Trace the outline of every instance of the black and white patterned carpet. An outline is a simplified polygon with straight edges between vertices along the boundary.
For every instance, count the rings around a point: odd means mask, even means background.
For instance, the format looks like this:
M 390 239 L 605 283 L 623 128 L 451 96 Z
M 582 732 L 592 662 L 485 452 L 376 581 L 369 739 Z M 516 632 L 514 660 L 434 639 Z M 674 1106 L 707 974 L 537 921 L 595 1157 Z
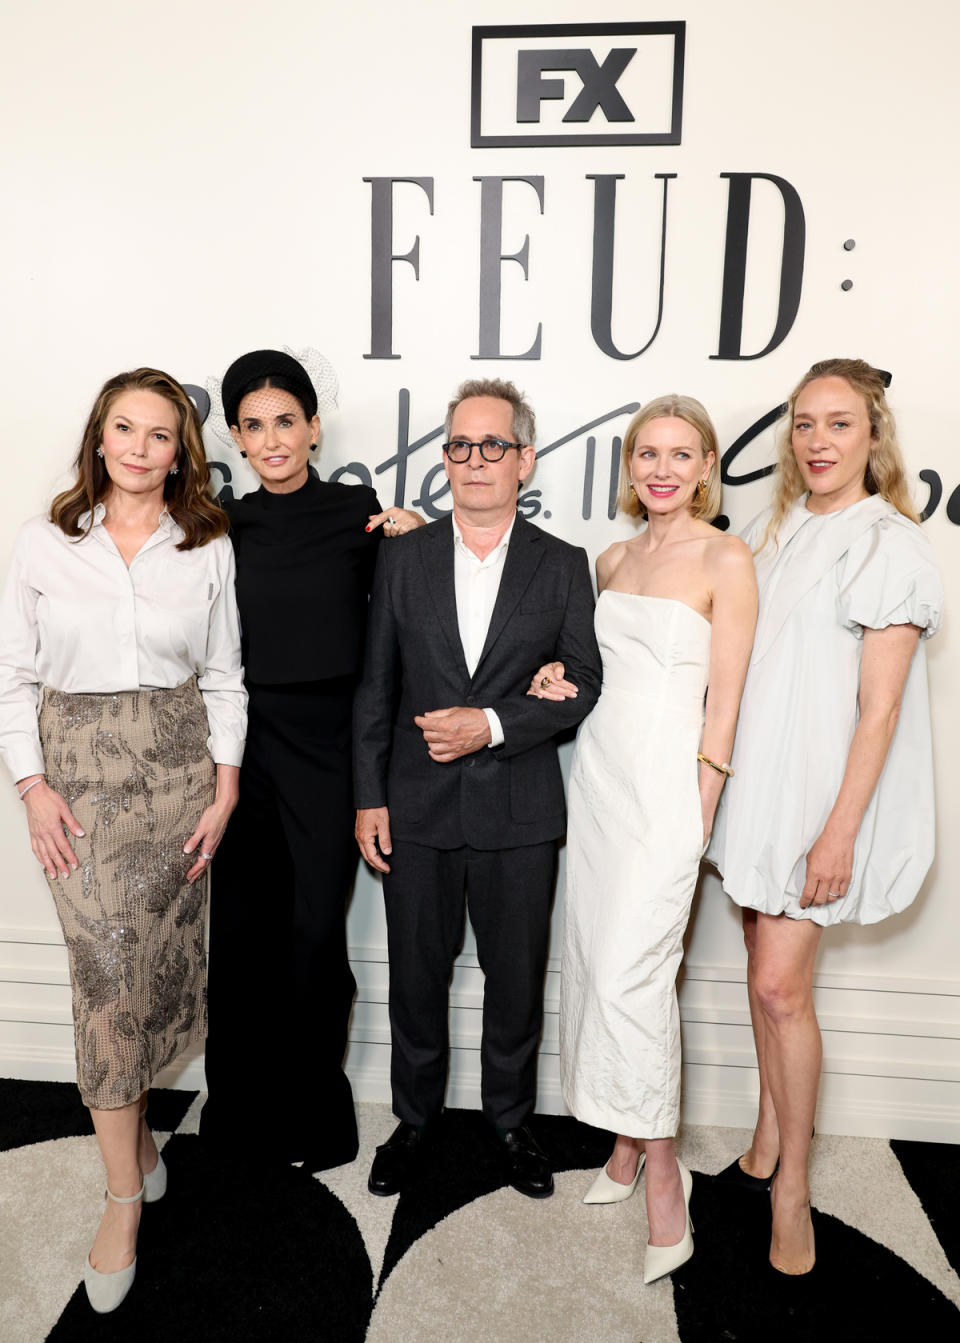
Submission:
M 302 1343 L 633 1343 L 849 1343 L 935 1343 L 960 1340 L 960 1147 L 823 1136 L 815 1139 L 812 1174 L 819 1263 L 808 1279 L 785 1279 L 765 1266 L 770 1221 L 765 1199 L 720 1185 L 713 1177 L 742 1148 L 743 1131 L 690 1127 L 681 1134 L 680 1153 L 694 1172 L 695 1256 L 672 1277 L 645 1289 L 641 1276 L 646 1227 L 642 1196 L 612 1207 L 586 1208 L 579 1200 L 610 1148 L 610 1136 L 566 1118 L 537 1116 L 532 1127 L 556 1163 L 557 1193 L 536 1203 L 507 1188 L 480 1115 L 467 1111 L 447 1111 L 421 1185 L 396 1199 L 375 1199 L 365 1189 L 373 1149 L 394 1127 L 387 1106 L 360 1105 L 361 1153 L 356 1163 L 312 1177 L 297 1167 L 259 1172 L 210 1160 L 196 1134 L 201 1099 L 196 1092 L 151 1092 L 150 1116 L 169 1169 L 169 1194 L 143 1212 L 135 1289 L 115 1315 L 100 1318 L 89 1311 L 81 1281 L 82 1265 L 102 1208 L 103 1176 L 88 1118 L 74 1085 L 3 1080 L 0 1084 L 0 1338 L 5 1343 L 87 1340 L 278 1340 Z

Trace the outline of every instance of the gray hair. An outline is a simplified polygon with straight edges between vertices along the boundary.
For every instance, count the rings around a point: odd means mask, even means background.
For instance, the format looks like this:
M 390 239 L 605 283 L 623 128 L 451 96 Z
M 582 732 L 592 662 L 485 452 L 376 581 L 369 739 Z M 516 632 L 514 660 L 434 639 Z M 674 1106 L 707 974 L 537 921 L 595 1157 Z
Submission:
M 512 408 L 512 433 L 517 442 L 525 446 L 535 443 L 536 424 L 533 409 L 511 381 L 499 379 L 469 379 L 461 383 L 448 406 L 444 426 L 446 439 L 450 437 L 453 416 L 458 406 L 467 399 L 478 397 L 489 397 L 506 401 Z

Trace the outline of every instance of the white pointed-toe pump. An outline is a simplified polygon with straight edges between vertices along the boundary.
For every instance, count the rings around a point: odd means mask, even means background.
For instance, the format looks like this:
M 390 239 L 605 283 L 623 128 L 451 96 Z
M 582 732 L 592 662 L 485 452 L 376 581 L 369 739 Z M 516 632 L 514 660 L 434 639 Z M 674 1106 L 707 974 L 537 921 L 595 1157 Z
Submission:
M 692 1177 L 688 1169 L 678 1159 L 677 1163 L 680 1173 L 686 1212 L 686 1225 L 684 1234 L 681 1240 L 673 1245 L 663 1246 L 655 1246 L 647 1244 L 644 1263 L 644 1283 L 649 1284 L 672 1272 L 690 1259 L 693 1253 L 693 1226 L 690 1216 L 689 1207 L 692 1190 Z

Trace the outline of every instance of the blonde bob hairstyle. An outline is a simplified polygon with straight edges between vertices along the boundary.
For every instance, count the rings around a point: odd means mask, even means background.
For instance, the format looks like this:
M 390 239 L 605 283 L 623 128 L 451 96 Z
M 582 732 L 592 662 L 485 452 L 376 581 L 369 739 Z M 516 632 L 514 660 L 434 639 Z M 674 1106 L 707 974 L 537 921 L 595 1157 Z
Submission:
M 630 421 L 623 439 L 617 502 L 618 510 L 632 516 L 647 517 L 631 484 L 630 463 L 639 432 L 651 421 L 660 418 L 677 418 L 690 425 L 699 435 L 701 450 L 704 458 L 712 451 L 715 460 L 707 476 L 705 489 L 694 495 L 689 508 L 691 516 L 708 522 L 713 520 L 720 511 L 722 498 L 720 475 L 720 456 L 716 432 L 709 415 L 703 405 L 693 397 L 675 394 L 669 394 L 652 400 L 640 409 Z
M 177 416 L 178 429 L 177 472 L 165 478 L 164 497 L 167 511 L 185 534 L 176 549 L 186 550 L 203 545 L 228 531 L 228 517 L 211 496 L 209 471 L 203 445 L 201 422 L 196 408 L 184 389 L 173 377 L 159 370 L 143 367 L 111 377 L 101 388 L 88 419 L 74 464 L 75 484 L 54 498 L 50 511 L 50 520 L 71 538 L 81 538 L 91 531 L 95 506 L 111 491 L 111 481 L 104 459 L 96 453 L 102 442 L 104 427 L 113 403 L 123 392 L 145 390 L 161 396 L 173 406 Z M 80 520 L 87 512 L 90 516 L 83 527 Z
M 888 375 L 860 359 L 833 358 L 814 363 L 791 393 L 778 433 L 778 460 L 775 476 L 775 491 L 770 521 L 754 553 L 759 553 L 771 539 L 776 540 L 780 527 L 795 501 L 807 492 L 792 446 L 792 436 L 796 402 L 803 389 L 813 381 L 830 377 L 840 377 L 864 400 L 870 420 L 872 443 L 864 478 L 864 487 L 870 495 L 880 495 L 911 521 L 920 522 L 910 496 L 902 454 L 899 446 L 894 416 L 887 403 L 885 392 Z

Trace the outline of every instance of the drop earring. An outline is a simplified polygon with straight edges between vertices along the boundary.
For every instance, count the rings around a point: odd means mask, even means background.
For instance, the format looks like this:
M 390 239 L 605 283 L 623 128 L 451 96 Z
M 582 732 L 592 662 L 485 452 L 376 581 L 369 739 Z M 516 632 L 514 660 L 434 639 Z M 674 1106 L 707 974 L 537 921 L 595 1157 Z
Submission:
M 96 451 L 96 455 L 102 460 L 104 456 L 103 452 L 102 447 L 97 447 Z

